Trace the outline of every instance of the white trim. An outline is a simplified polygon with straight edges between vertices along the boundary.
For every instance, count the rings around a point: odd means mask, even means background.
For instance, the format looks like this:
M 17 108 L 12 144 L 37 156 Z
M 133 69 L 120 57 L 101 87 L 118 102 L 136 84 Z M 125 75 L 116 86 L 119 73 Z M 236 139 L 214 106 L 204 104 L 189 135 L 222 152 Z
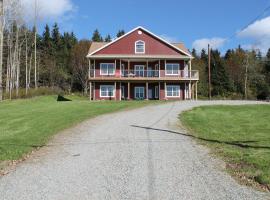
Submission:
M 146 32 L 153 36 L 162 41 L 173 48 L 181 52 L 191 58 L 193 58 L 192 55 L 184 51 L 177 47 L 165 40 L 158 36 L 146 29 L 140 26 L 138 26 L 127 33 L 116 39 L 107 44 L 91 53 L 86 56 L 87 57 L 89 57 L 99 51 L 116 42 L 124 37 L 125 37 L 135 31 L 139 29 L 141 29 Z
M 137 72 L 136 67 L 143 67 L 143 76 L 142 77 L 146 76 L 145 75 L 144 73 L 145 69 L 145 65 L 134 65 L 134 73 L 136 77 L 136 70 Z M 140 76 L 139 75 L 139 77 L 140 77 Z
M 139 89 L 143 88 L 143 99 L 145 99 L 145 87 L 143 86 L 138 86 L 134 87 L 134 99 L 139 99 L 137 98 L 136 97 L 136 88 L 141 88 Z
M 115 63 L 100 63 L 100 75 L 113 75 L 111 76 L 115 75 L 116 67 Z M 109 71 L 106 72 L 108 73 L 102 73 L 101 66 L 103 64 L 112 64 L 114 66 L 114 70 L 113 74 L 109 74 Z
M 100 93 L 100 97 L 115 97 L 115 86 L 113 85 L 100 85 L 99 91 Z M 101 95 L 101 87 L 113 87 L 113 95 L 111 96 L 105 96 Z
M 166 85 L 166 88 L 165 97 L 173 98 L 177 98 L 181 96 L 180 91 L 181 93 L 180 85 Z M 169 87 L 178 87 L 178 94 L 180 95 L 174 96 L 168 96 L 167 94 L 168 90 L 166 89 Z
M 165 75 L 169 76 L 173 76 L 181 74 L 179 73 L 180 71 L 179 72 L 180 68 L 180 67 L 179 63 L 165 63 Z M 178 67 L 177 74 L 168 74 L 167 71 L 167 65 L 171 65 L 169 64 L 173 65 L 177 65 Z
M 145 54 L 145 42 L 142 40 L 137 40 L 137 42 L 136 40 L 134 44 L 135 48 L 134 51 L 135 49 L 135 54 Z M 141 42 L 143 46 L 143 52 L 137 52 L 137 43 L 138 43 Z

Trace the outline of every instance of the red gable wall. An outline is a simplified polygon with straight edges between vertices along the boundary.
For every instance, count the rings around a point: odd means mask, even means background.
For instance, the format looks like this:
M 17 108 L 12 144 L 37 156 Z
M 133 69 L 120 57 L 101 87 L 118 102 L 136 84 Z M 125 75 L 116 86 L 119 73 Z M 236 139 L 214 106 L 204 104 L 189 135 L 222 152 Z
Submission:
M 95 53 L 94 55 L 107 54 L 135 54 L 135 42 L 139 40 L 143 40 L 145 43 L 145 54 L 143 55 L 183 55 L 183 54 L 167 44 L 159 40 L 141 29 L 137 29 L 128 35 L 115 42 L 101 50 Z M 138 30 L 142 31 L 142 34 L 138 34 Z

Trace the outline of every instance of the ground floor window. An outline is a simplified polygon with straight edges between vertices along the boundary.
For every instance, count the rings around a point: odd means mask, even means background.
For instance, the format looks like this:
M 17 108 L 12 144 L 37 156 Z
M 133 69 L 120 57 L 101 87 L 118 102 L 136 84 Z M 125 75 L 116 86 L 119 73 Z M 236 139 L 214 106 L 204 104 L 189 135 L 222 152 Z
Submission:
M 180 97 L 180 86 L 178 85 L 167 85 L 166 88 L 166 96 L 169 97 Z
M 100 97 L 114 97 L 115 95 L 115 89 L 113 85 L 101 85 L 100 88 Z
M 135 99 L 144 99 L 144 87 L 135 87 L 134 89 L 135 95 Z

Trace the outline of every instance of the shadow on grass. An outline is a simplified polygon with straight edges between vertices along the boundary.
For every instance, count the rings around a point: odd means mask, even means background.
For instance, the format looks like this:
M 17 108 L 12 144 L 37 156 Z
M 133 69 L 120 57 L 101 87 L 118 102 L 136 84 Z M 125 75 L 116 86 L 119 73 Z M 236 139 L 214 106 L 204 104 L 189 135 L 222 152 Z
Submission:
M 135 125 L 131 125 L 132 127 L 145 129 L 149 130 L 160 131 L 175 134 L 180 135 L 197 139 L 203 141 L 205 141 L 213 143 L 223 144 L 235 146 L 243 148 L 263 149 L 269 149 L 270 151 L 270 146 L 259 146 L 247 144 L 244 143 L 254 143 L 259 141 L 252 141 L 254 140 L 248 141 L 232 141 L 232 142 L 216 140 L 214 139 L 210 139 L 199 137 L 192 135 L 175 131 L 165 129 L 161 129 L 149 127 Z

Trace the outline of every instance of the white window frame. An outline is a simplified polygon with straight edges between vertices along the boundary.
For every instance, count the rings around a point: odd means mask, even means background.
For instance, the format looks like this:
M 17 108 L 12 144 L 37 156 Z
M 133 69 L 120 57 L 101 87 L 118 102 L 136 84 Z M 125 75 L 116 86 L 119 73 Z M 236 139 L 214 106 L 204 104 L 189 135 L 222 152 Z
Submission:
M 169 97 L 174 98 L 182 96 L 180 94 L 181 90 L 180 89 L 180 85 L 166 85 L 166 95 L 165 93 L 166 97 Z M 173 90 L 172 92 L 172 96 L 168 96 L 168 89 L 169 87 L 176 88 L 177 88 L 178 92 L 178 95 L 177 96 L 173 95 Z
M 137 76 L 136 73 L 138 70 L 139 72 L 142 71 L 143 73 L 142 77 L 144 77 L 145 65 L 134 65 L 134 72 L 135 76 Z M 139 69 L 140 70 L 135 69 L 138 67 L 143 67 L 143 70 Z M 139 77 L 141 77 L 140 75 Z
M 166 63 L 165 70 L 165 75 L 173 76 L 178 75 L 179 75 L 179 70 L 180 66 L 179 63 Z M 176 65 L 177 67 L 177 73 L 173 73 L 174 72 L 173 68 L 171 72 L 172 72 L 172 73 L 168 73 L 167 68 L 168 65 Z
M 134 87 L 134 99 L 144 99 L 145 97 L 145 88 L 141 86 L 139 87 Z M 143 97 L 141 97 L 137 98 L 136 95 L 136 89 L 143 89 Z
M 115 89 L 114 85 L 100 85 L 100 97 L 115 97 Z M 108 95 L 108 91 L 107 90 L 107 95 L 106 96 L 102 95 L 102 89 L 101 88 L 104 87 L 112 87 L 113 89 L 113 95 L 111 96 Z
M 135 53 L 138 54 L 144 54 L 145 52 L 145 42 L 141 40 L 139 40 L 135 42 Z M 137 43 L 140 43 L 138 42 L 142 43 L 143 47 L 143 51 L 137 51 Z
M 115 75 L 115 63 L 100 63 L 100 75 Z M 107 69 L 107 73 L 103 73 L 101 68 L 102 66 L 103 65 L 107 65 Z M 109 73 L 109 70 L 108 69 L 109 69 L 108 66 L 109 65 L 113 65 L 113 73 Z

